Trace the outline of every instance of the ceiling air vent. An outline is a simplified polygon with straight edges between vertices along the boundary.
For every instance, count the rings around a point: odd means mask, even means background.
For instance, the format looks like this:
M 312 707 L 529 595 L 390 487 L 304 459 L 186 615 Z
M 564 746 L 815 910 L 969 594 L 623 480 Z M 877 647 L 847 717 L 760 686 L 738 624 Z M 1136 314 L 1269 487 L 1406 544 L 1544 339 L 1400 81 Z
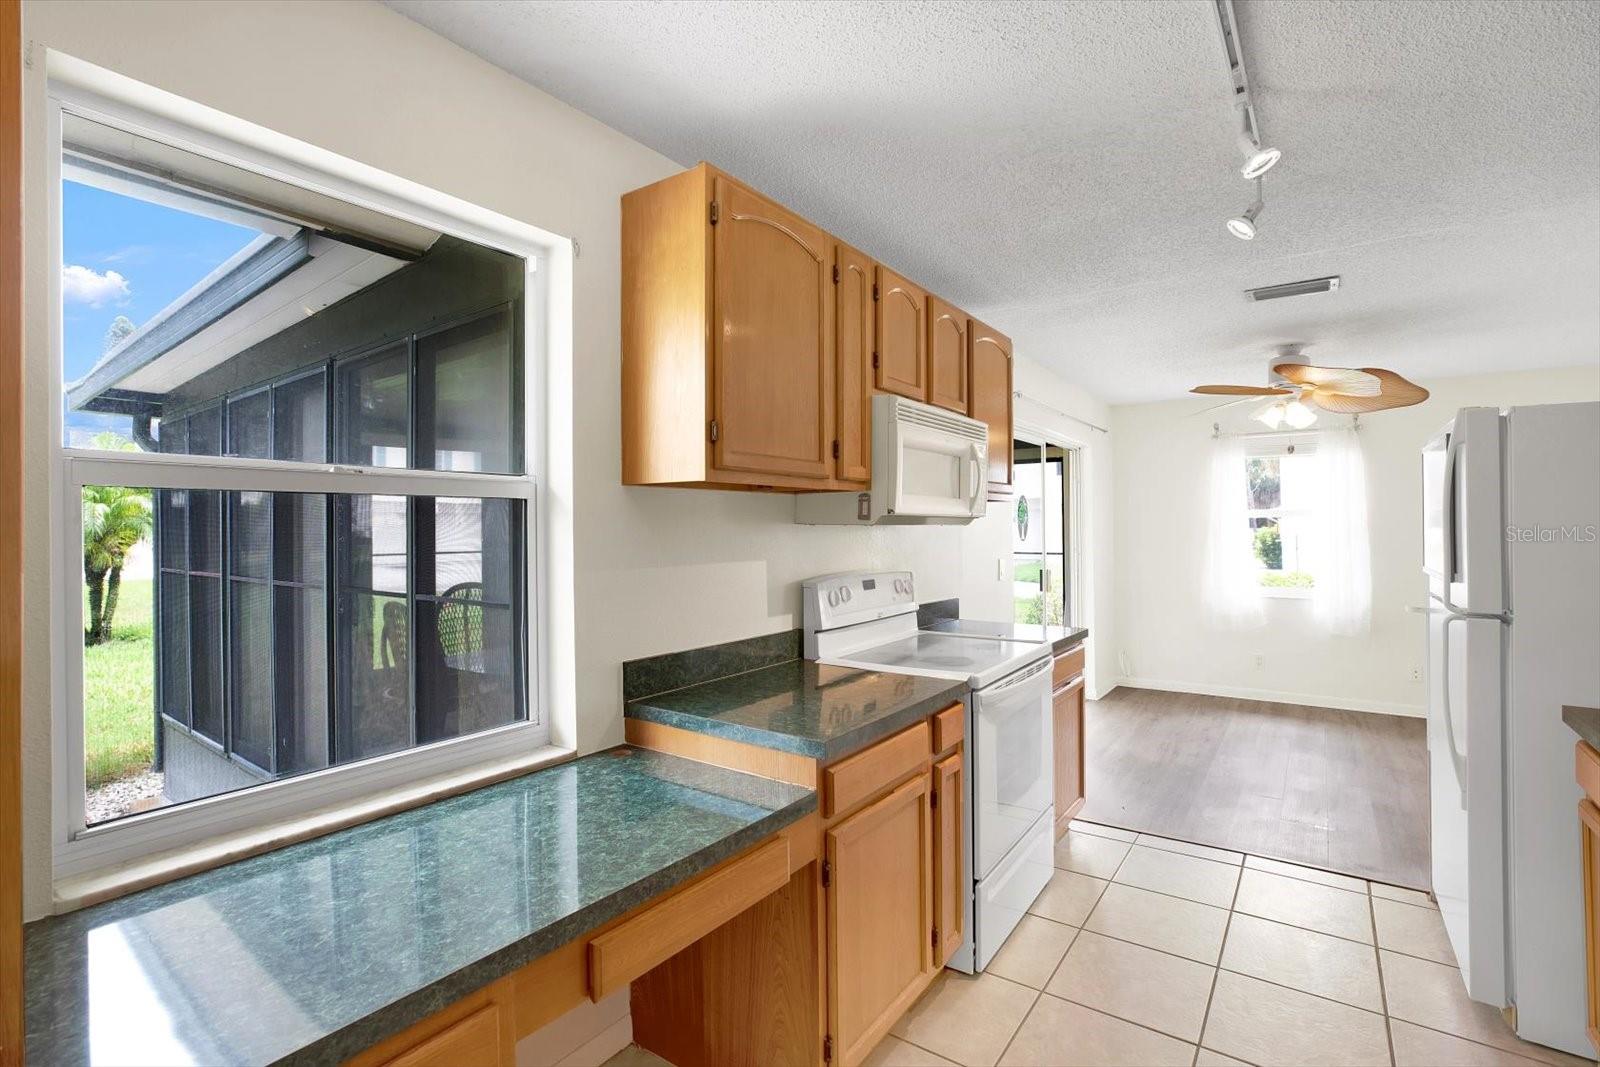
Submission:
M 1245 290 L 1246 294 L 1253 302 L 1335 291 L 1340 287 L 1340 275 L 1317 278 Z

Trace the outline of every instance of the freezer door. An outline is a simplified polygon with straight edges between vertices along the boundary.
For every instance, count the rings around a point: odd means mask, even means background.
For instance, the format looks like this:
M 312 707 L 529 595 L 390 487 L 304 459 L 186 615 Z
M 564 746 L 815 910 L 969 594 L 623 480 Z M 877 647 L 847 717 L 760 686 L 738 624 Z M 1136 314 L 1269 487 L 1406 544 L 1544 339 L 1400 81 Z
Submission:
M 1501 691 L 1504 625 L 1492 620 L 1464 618 L 1447 610 L 1439 599 L 1432 598 L 1428 617 L 1428 663 L 1429 715 L 1427 727 L 1430 768 L 1433 889 L 1470 997 L 1499 1007 L 1508 1003 L 1504 881 L 1503 766 Z
M 1600 403 L 1513 407 L 1506 416 L 1506 510 L 1504 540 L 1507 549 L 1510 612 L 1506 743 L 1509 895 L 1512 996 L 1517 1005 L 1517 1031 L 1522 1037 L 1590 1058 L 1586 1029 L 1582 862 L 1576 806 L 1581 795 L 1573 774 L 1574 735 L 1561 720 L 1562 705 L 1600 706 L 1600 480 L 1595 473 L 1600 450 Z

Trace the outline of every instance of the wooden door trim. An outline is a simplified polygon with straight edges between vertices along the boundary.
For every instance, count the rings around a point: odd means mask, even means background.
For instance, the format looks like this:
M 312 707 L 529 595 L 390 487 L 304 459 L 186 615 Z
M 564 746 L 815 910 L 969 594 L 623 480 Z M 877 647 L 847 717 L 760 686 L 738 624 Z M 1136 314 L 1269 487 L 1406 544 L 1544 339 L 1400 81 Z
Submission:
M 5 501 L 5 514 L 0 520 L 0 1064 L 21 1064 L 25 1039 L 23 998 L 21 753 L 22 583 L 23 491 L 23 374 L 21 186 L 22 150 L 22 69 L 21 8 L 19 0 L 0 0 L 0 498 Z

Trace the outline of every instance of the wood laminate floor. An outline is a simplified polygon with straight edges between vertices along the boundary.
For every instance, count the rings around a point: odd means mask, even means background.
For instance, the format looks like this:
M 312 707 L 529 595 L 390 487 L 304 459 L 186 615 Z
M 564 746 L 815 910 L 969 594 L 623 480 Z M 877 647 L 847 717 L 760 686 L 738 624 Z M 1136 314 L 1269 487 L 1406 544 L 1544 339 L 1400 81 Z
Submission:
M 1429 813 L 1426 727 L 1423 719 L 1121 687 L 1099 701 L 1086 701 L 1086 804 L 1079 819 L 1330 870 L 1400 886 L 1429 889 Z

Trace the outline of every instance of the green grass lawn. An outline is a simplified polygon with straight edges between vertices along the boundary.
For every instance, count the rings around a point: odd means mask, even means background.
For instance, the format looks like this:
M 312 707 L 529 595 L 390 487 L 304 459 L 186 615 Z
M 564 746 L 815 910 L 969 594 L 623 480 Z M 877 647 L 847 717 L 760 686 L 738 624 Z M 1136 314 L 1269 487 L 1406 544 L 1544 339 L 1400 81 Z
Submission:
M 1014 569 L 1013 580 L 1019 582 L 1039 583 L 1042 566 L 1039 562 L 1030 562 L 1016 565 Z
M 154 753 L 154 685 L 152 599 L 151 580 L 123 581 L 113 625 L 112 641 L 85 650 L 84 670 L 86 787 L 90 788 L 149 769 Z

